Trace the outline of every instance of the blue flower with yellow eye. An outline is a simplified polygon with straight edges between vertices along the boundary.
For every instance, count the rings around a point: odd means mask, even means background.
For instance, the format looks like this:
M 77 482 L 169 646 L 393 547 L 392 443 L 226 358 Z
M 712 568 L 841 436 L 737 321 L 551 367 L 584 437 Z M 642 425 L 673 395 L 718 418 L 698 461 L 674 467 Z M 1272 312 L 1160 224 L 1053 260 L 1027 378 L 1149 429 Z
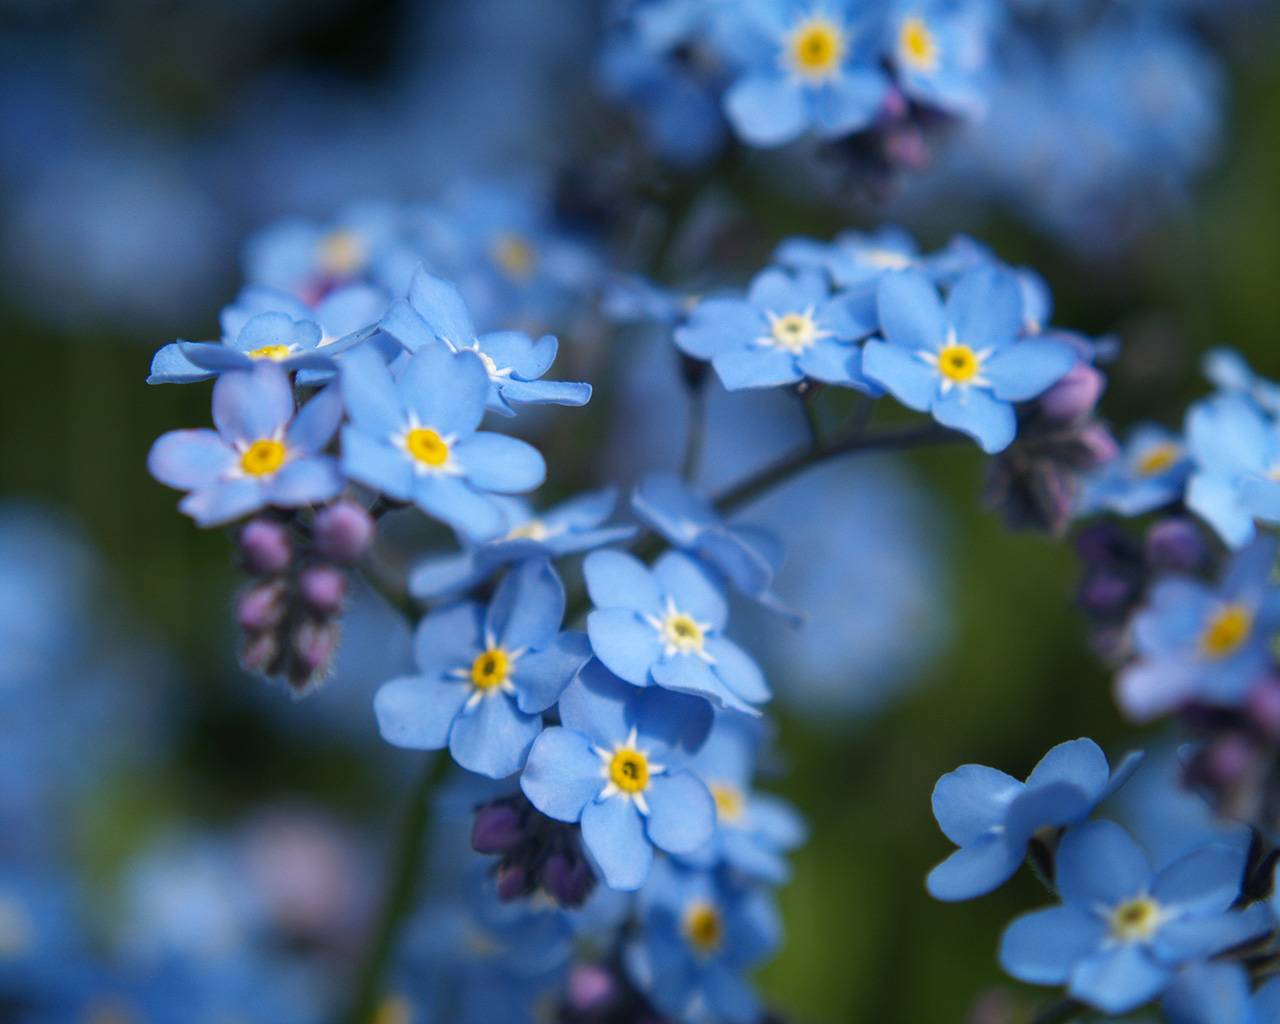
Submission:
M 535 514 L 527 503 L 519 499 L 502 496 L 494 498 L 505 514 L 505 531 L 496 538 L 454 554 L 425 559 L 414 568 L 409 577 L 409 590 L 416 598 L 427 599 L 459 593 L 487 579 L 503 565 L 538 557 L 559 558 L 627 540 L 635 534 L 636 528 L 628 524 L 605 525 L 616 505 L 616 490 L 607 488 L 577 496 L 540 514 Z
M 1056 850 L 1055 884 L 1063 905 L 1023 915 L 1011 924 L 1001 940 L 1000 965 L 1015 978 L 1033 984 L 1067 986 L 1068 995 L 1108 1014 L 1124 1014 L 1160 995 L 1173 981 L 1179 966 L 1200 961 L 1269 931 L 1272 922 L 1265 908 L 1256 904 L 1237 912 L 1231 909 L 1240 893 L 1246 857 L 1239 849 L 1217 845 L 1202 846 L 1155 875 L 1144 852 L 1123 828 L 1110 821 L 1093 821 L 1069 829 Z
M 1239 706 L 1270 663 L 1271 638 L 1280 621 L 1280 590 L 1270 583 L 1278 549 L 1274 540 L 1264 537 L 1236 555 L 1218 587 L 1211 587 L 1191 578 L 1171 577 L 1160 580 L 1151 590 L 1148 604 L 1135 616 L 1130 629 L 1138 659 L 1118 678 L 1117 693 L 1120 704 L 1134 719 L 1145 720 L 1192 702 L 1229 707 Z
M 1139 516 L 1181 499 L 1191 467 L 1185 447 L 1180 437 L 1156 425 L 1143 425 L 1135 428 L 1118 456 L 1087 479 L 1081 502 L 1083 514 L 1105 509 L 1125 516 Z
M 781 146 L 812 130 L 823 139 L 841 138 L 869 126 L 880 112 L 889 91 L 889 82 L 876 63 L 874 25 L 868 25 L 863 5 L 852 0 L 760 0 L 754 3 L 727 7 L 720 37 L 727 53 L 742 69 L 724 97 L 725 111 L 736 133 L 748 144 L 763 147 Z
M 897 0 L 890 15 L 886 43 L 887 56 L 894 68 L 901 88 L 912 100 L 960 116 L 977 117 L 985 108 L 988 36 L 991 32 L 991 10 L 985 0 Z
M 757 706 L 771 697 L 760 667 L 743 650 L 722 634 L 728 619 L 728 603 L 719 586 L 698 563 L 679 552 L 666 552 L 651 569 L 630 555 L 615 551 L 596 551 L 583 563 L 587 589 L 595 608 L 588 616 L 588 632 L 594 653 L 610 671 L 634 686 L 646 687 L 654 685 L 678 692 L 699 695 L 722 707 L 758 715 Z
M 643 926 L 624 952 L 624 964 L 633 983 L 667 1019 L 678 1021 L 720 1020 L 729 1024 L 753 1024 L 762 1019 L 763 1008 L 746 975 L 773 955 L 782 940 L 782 925 L 771 891 L 730 879 L 726 874 L 691 870 L 666 861 L 657 864 L 638 898 Z
M 826 272 L 836 288 L 846 288 L 878 281 L 885 274 L 899 270 L 927 268 L 927 260 L 910 234 L 899 228 L 888 226 L 869 233 L 857 232 L 843 232 L 828 243 L 806 238 L 786 239 L 775 251 L 773 260 L 783 266 L 795 270 L 820 270 Z
M 931 797 L 934 815 L 943 833 L 960 847 L 928 875 L 927 889 L 934 898 L 951 901 L 968 900 L 992 891 L 1012 877 L 1025 858 L 1030 840 L 1038 830 L 1076 823 L 1086 818 L 1094 808 L 1124 784 L 1140 762 L 1141 754 L 1129 754 L 1113 773 L 1102 750 L 1091 740 L 1083 738 L 1057 745 L 1044 756 L 1023 783 L 1001 771 L 977 764 L 964 765 L 940 778 Z
M 1202 368 L 1205 375 L 1216 387 L 1225 392 L 1242 394 L 1250 398 L 1264 411 L 1274 416 L 1280 413 L 1280 384 L 1258 375 L 1238 352 L 1227 348 L 1216 348 L 1206 353 L 1202 361 Z
M 858 342 L 876 329 L 874 291 L 869 288 L 832 295 L 822 273 L 807 270 L 793 275 L 773 267 L 760 273 L 753 281 L 745 299 L 711 297 L 695 305 L 686 323 L 675 330 L 675 344 L 689 356 L 710 361 L 727 389 L 771 387 L 796 383 L 808 377 L 827 383 L 845 385 L 868 391 L 874 390 L 861 373 Z
M 884 340 L 871 340 L 865 345 L 862 357 L 863 372 L 912 409 L 930 412 L 941 425 L 970 434 L 988 454 L 1001 451 L 1013 441 L 1018 427 L 1013 403 L 1036 398 L 1068 372 L 1077 361 L 1076 353 L 1066 344 L 1038 338 L 1022 339 L 1024 320 L 1022 293 L 1014 274 L 999 268 L 982 268 L 962 274 L 943 303 L 934 284 L 920 272 L 908 271 L 885 276 L 878 288 L 878 311 Z
M 537 487 L 546 476 L 543 457 L 528 443 L 497 433 L 478 431 L 491 385 L 482 360 L 472 352 L 454 353 L 440 343 L 421 348 L 404 362 L 396 379 L 379 354 L 366 347 L 355 348 L 341 359 L 341 388 L 350 422 L 342 431 L 342 466 L 349 477 L 399 501 L 409 501 L 477 542 L 499 536 L 505 528 L 505 515 L 490 493 L 519 493 Z
M 148 457 L 148 471 L 163 484 L 189 492 L 178 507 L 202 526 L 222 525 L 269 505 L 292 508 L 327 501 L 342 490 L 343 478 L 334 459 L 321 454 L 338 428 L 342 415 L 342 402 L 334 387 L 320 392 L 295 415 L 293 393 L 286 373 L 272 362 L 263 362 L 248 370 L 223 374 L 213 388 L 213 418 L 217 429 L 180 430 L 163 434 L 154 444 Z
M 415 652 L 420 675 L 384 683 L 375 697 L 375 711 L 383 738 L 398 746 L 429 750 L 448 748 L 458 764 L 471 771 L 497 779 L 518 772 L 542 726 L 542 713 L 551 707 L 591 654 L 584 634 L 559 631 L 565 608 L 565 588 L 548 560 L 538 559 L 522 562 L 500 583 L 487 610 L 469 602 L 429 614 L 419 625 L 415 638 Z
M 648 877 L 656 848 L 675 855 L 692 853 L 712 838 L 716 806 L 705 784 L 685 768 L 680 748 L 696 747 L 705 738 L 712 716 L 706 701 L 656 689 L 637 690 L 611 674 L 598 660 L 591 660 L 561 695 L 558 708 L 562 726 L 547 728 L 535 741 L 521 778 L 522 791 L 539 811 L 558 821 L 581 822 L 582 841 L 609 888 L 627 891 L 638 889 Z
M 1263 412 L 1251 397 L 1238 393 L 1216 395 L 1191 407 L 1186 422 L 1187 444 L 1194 466 L 1188 485 L 1186 502 L 1189 508 L 1211 525 L 1228 546 L 1239 547 L 1250 542 L 1256 534 L 1255 519 L 1273 523 L 1280 522 L 1280 426 Z
M 467 351 L 476 353 L 484 365 L 490 384 L 487 400 L 488 409 L 513 417 L 511 403 L 583 406 L 591 396 L 591 385 L 586 383 L 541 380 L 555 359 L 559 344 L 554 336 L 546 335 L 535 342 L 527 335 L 514 331 L 500 331 L 477 336 L 462 296 L 453 285 L 419 268 L 412 281 L 407 300 L 395 303 L 381 324 L 382 329 L 412 353 L 430 345 L 442 343 L 454 352 Z

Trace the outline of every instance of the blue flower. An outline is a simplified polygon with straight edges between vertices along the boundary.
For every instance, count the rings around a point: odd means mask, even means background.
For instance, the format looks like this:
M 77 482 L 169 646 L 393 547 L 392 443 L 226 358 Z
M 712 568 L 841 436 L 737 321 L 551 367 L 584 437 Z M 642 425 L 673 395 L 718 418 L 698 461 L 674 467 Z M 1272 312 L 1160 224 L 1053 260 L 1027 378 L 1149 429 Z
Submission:
M 1280 384 L 1262 377 L 1254 372 L 1242 356 L 1234 350 L 1225 348 L 1215 348 L 1204 355 L 1202 365 L 1205 376 L 1222 391 L 1240 393 L 1250 398 L 1264 411 L 1272 415 L 1280 414 Z
M 774 610 L 786 612 L 785 605 L 773 590 L 773 582 L 782 562 L 782 546 L 776 535 L 766 528 L 725 523 L 708 500 L 697 494 L 675 475 L 661 472 L 646 476 L 632 494 L 631 505 L 637 516 L 671 544 L 695 556 L 745 595 Z
M 451 351 L 474 351 L 483 362 L 490 384 L 487 403 L 489 409 L 507 416 L 515 415 L 510 403 L 545 404 L 583 406 L 591 396 L 591 386 L 586 383 L 539 380 L 555 360 L 559 344 L 554 336 L 547 335 L 535 342 L 526 335 L 515 331 L 494 332 L 477 336 L 462 296 L 453 285 L 419 268 L 412 281 L 407 300 L 394 304 L 382 323 L 382 329 L 412 352 L 443 342 Z
M 1280 429 L 1249 397 L 1231 393 L 1212 397 L 1191 407 L 1186 422 L 1187 443 L 1194 465 L 1186 499 L 1188 507 L 1208 522 L 1228 545 L 1236 548 L 1248 543 L 1255 535 L 1254 519 L 1280 523 Z
M 1042 827 L 1059 827 L 1081 821 L 1129 778 L 1142 756 L 1130 753 L 1112 774 L 1105 755 L 1092 740 L 1082 738 L 1057 745 L 1049 751 L 1023 783 L 998 770 L 980 765 L 965 765 L 941 777 L 932 796 L 933 813 L 945 835 L 961 848 L 932 870 L 926 884 L 933 897 L 950 901 L 971 899 L 994 890 L 1012 876 L 1025 858 L 1030 837 Z
M 811 129 L 822 138 L 839 138 L 868 127 L 879 113 L 888 94 L 889 82 L 875 63 L 874 35 L 860 20 L 863 6 L 850 0 L 819 3 L 812 0 L 763 0 L 727 9 L 729 23 L 722 28 L 726 47 L 735 50 L 744 70 L 724 96 L 725 111 L 736 133 L 751 146 L 772 147 L 790 142 Z
M 978 117 L 985 108 L 985 85 L 983 78 L 987 63 L 987 38 L 991 30 L 990 8 L 984 0 L 971 0 L 958 4 L 953 0 L 897 0 L 890 18 L 889 35 L 889 55 L 903 90 L 910 98 L 953 114 L 969 117 Z
M 1251 992 L 1248 972 L 1241 963 L 1213 961 L 1207 962 L 1196 961 L 1181 969 L 1164 994 L 1162 1005 L 1170 1024 L 1265 1024 L 1269 1021 L 1280 1019 L 1280 999 L 1276 1000 L 1269 1015 L 1264 1012 L 1268 998 L 1260 988 L 1256 1000 Z M 1271 985 L 1279 995 L 1280 987 Z
M 767 889 L 732 882 L 724 875 L 686 869 L 669 862 L 658 863 L 639 897 L 643 923 L 640 935 L 626 949 L 623 961 L 634 984 L 668 1020 L 681 1021 L 715 1020 L 736 1024 L 752 1024 L 762 1019 L 763 1010 L 745 975 L 770 957 L 781 942 L 782 927 L 775 903 Z
M 533 447 L 517 439 L 476 429 L 483 417 L 490 383 L 482 361 L 473 352 L 453 353 L 441 344 L 422 348 L 405 361 L 396 380 L 378 354 L 364 346 L 350 351 L 341 362 L 341 389 L 351 422 L 342 432 L 343 466 L 348 476 L 395 499 L 412 503 L 478 542 L 498 536 L 505 529 L 505 516 L 489 492 L 510 493 L 536 488 L 545 478 L 545 462 Z
M 770 692 L 760 669 L 749 655 L 722 634 L 728 618 L 728 604 L 720 588 L 696 562 L 679 552 L 666 552 L 651 569 L 630 555 L 614 551 L 597 551 L 588 556 L 583 567 L 589 594 L 596 607 L 588 616 L 588 632 L 594 652 L 610 671 L 637 687 L 655 685 L 675 691 L 703 696 L 719 706 L 758 715 L 756 705 L 769 700 Z
M 604 525 L 616 506 L 616 491 L 608 488 L 577 496 L 539 515 L 533 513 L 527 503 L 515 498 L 502 497 L 495 499 L 504 511 L 506 530 L 497 538 L 455 554 L 428 558 L 415 567 L 409 576 L 409 590 L 416 598 L 427 599 L 459 593 L 487 579 L 502 565 L 537 557 L 558 558 L 626 540 L 635 534 L 633 525 Z
M 926 269 L 929 260 L 920 253 L 917 243 L 906 231 L 889 225 L 870 233 L 844 231 L 827 244 L 806 238 L 791 238 L 780 244 L 774 254 L 775 261 L 792 270 L 821 270 L 827 273 L 837 288 L 846 288 L 877 281 L 887 273 L 909 269 Z
M 719 712 L 703 748 L 692 758 L 691 767 L 710 789 L 717 808 L 716 831 L 709 845 L 683 859 L 686 863 L 706 868 L 725 866 L 750 878 L 776 885 L 786 882 L 791 874 L 784 855 L 804 842 L 808 830 L 797 811 L 783 799 L 751 789 L 763 736 L 758 721 L 733 712 Z
M 799 382 L 806 377 L 871 391 L 860 370 L 860 353 L 855 343 L 875 330 L 874 293 L 869 289 L 832 296 L 822 274 L 811 270 L 792 275 L 777 269 L 767 269 L 755 277 L 745 299 L 708 297 L 695 306 L 685 325 L 676 329 L 675 342 L 682 351 L 696 358 L 711 361 L 726 389 L 771 387 Z
M 1280 622 L 1280 591 L 1269 583 L 1278 548 L 1272 539 L 1261 539 L 1235 556 L 1216 589 L 1191 578 L 1171 577 L 1160 580 L 1152 589 L 1147 606 L 1135 616 L 1130 630 L 1139 659 L 1121 674 L 1117 684 L 1118 701 L 1130 716 L 1143 721 L 1193 701 L 1219 706 L 1238 707 L 1269 664 L 1271 635 Z
M 1071 828 L 1057 849 L 1055 881 L 1063 905 L 1023 915 L 1011 924 L 1002 938 L 1000 957 L 1003 968 L 1017 979 L 1041 985 L 1066 985 L 1069 995 L 1108 1014 L 1126 1013 L 1158 996 L 1173 980 L 1178 966 L 1204 959 L 1267 931 L 1271 925 L 1265 908 L 1255 905 L 1237 913 L 1230 910 L 1240 893 L 1245 857 L 1236 849 L 1214 845 L 1202 847 L 1154 875 L 1145 854 L 1122 827 L 1110 821 L 1094 821 Z
M 559 631 L 565 608 L 564 586 L 548 560 L 539 559 L 522 562 L 500 583 L 487 610 L 474 603 L 458 604 L 424 617 L 415 636 L 415 655 L 421 675 L 392 680 L 377 690 L 375 710 L 383 738 L 397 746 L 433 750 L 447 746 L 461 767 L 497 779 L 518 772 L 542 726 L 542 713 L 551 707 L 591 654 L 584 634 Z
M 581 823 L 583 842 L 609 887 L 621 890 L 637 890 L 648 876 L 655 847 L 673 854 L 689 854 L 711 839 L 715 820 L 715 802 L 703 782 L 684 768 L 678 746 L 696 746 L 705 736 L 712 715 L 706 702 L 656 689 L 637 690 L 611 675 L 598 661 L 592 660 L 565 690 L 558 705 L 562 726 L 548 728 L 535 741 L 521 779 L 521 789 L 538 810 L 556 820 Z
M 1101 468 L 1086 481 L 1081 501 L 1083 514 L 1105 509 L 1126 516 L 1138 516 L 1181 500 L 1191 466 L 1181 438 L 1158 426 L 1144 425 L 1134 429 L 1119 456 Z
M 342 403 L 335 388 L 324 389 L 294 416 L 294 399 L 287 375 L 271 362 L 260 363 L 249 371 L 237 371 L 221 375 L 213 389 L 213 417 L 217 430 L 183 430 L 168 432 L 155 442 L 148 457 L 148 469 L 159 482 L 189 492 L 178 507 L 203 527 L 227 523 L 266 506 L 297 507 L 332 499 L 342 489 L 343 480 L 334 459 L 320 454 L 335 433 L 342 417 Z
M 1068 372 L 1078 359 L 1067 345 L 1037 338 L 1018 340 L 1023 328 L 1022 296 L 1016 279 L 1011 273 L 994 267 L 966 272 L 954 285 L 944 307 L 935 286 L 921 273 L 908 271 L 888 276 L 878 286 L 878 309 L 884 340 L 870 340 L 863 350 L 863 371 L 911 409 L 930 412 L 939 423 L 973 436 L 987 453 L 1000 452 L 1013 441 L 1018 424 L 1012 403 L 1037 397 Z

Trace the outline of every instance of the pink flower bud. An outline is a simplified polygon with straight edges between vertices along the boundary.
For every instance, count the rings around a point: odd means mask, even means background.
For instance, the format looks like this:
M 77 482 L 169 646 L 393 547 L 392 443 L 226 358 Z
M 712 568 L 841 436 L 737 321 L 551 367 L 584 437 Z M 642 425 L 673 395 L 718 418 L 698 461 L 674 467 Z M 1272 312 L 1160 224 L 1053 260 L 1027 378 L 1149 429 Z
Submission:
M 352 564 L 360 558 L 372 542 L 376 529 L 374 521 L 366 510 L 354 502 L 343 500 L 320 510 L 316 515 L 313 526 L 316 551 L 324 558 L 340 564 Z
M 341 570 L 329 565 L 318 565 L 307 568 L 298 577 L 298 589 L 302 600 L 312 609 L 323 614 L 336 614 L 341 608 L 345 597 L 347 583 L 346 574 Z

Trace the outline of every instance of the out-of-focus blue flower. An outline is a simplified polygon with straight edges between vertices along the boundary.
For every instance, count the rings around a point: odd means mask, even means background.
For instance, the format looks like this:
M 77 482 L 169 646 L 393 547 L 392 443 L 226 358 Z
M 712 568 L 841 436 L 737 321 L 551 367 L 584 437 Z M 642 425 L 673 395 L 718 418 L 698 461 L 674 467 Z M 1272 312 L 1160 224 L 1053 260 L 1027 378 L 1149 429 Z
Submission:
M 1155 425 L 1143 425 L 1134 429 L 1118 457 L 1098 470 L 1086 483 L 1081 499 L 1081 515 L 1106 510 L 1126 516 L 1138 516 L 1180 500 L 1191 468 L 1181 437 Z
M 1022 981 L 1046 985 L 1066 985 L 1070 995 L 1106 1013 L 1126 1013 L 1159 995 L 1172 981 L 1179 966 L 1204 959 L 1269 930 L 1267 909 L 1256 904 L 1238 913 L 1229 910 L 1239 895 L 1245 859 L 1236 849 L 1211 845 L 1199 849 L 1154 875 L 1145 854 L 1119 824 L 1097 820 L 1070 828 L 1057 848 L 1055 883 L 1063 905 L 1023 915 L 1008 927 L 1001 942 L 1000 961 L 1005 970 Z
M 657 686 L 682 693 L 699 695 L 720 706 L 758 715 L 757 706 L 771 697 L 762 671 L 747 653 L 723 635 L 730 609 L 721 589 L 697 562 L 678 552 L 666 552 L 651 569 L 629 554 L 613 551 L 597 551 L 588 556 L 583 566 L 587 587 L 595 608 L 588 616 L 588 631 L 594 653 L 611 672 L 637 687 Z
M 724 96 L 725 111 L 736 133 L 749 144 L 764 147 L 786 144 L 812 129 L 821 138 L 838 138 L 867 127 L 877 117 L 888 94 L 888 80 L 875 63 L 878 26 L 870 23 L 863 5 L 847 0 L 819 4 L 804 0 L 759 0 L 726 8 L 718 36 L 742 70 Z
M 941 777 L 934 789 L 932 801 L 934 815 L 945 835 L 961 847 L 931 871 L 926 884 L 934 898 L 953 901 L 970 899 L 994 890 L 1012 876 L 1025 858 L 1029 841 L 1038 829 L 1073 824 L 1086 818 L 1096 806 L 1121 787 L 1139 763 L 1142 754 L 1130 753 L 1112 774 L 1105 755 L 1092 740 L 1082 738 L 1057 745 L 1049 751 L 1023 783 L 999 770 L 976 764 L 965 765 Z
M 1263 1000 L 1254 1001 L 1247 972 L 1241 964 L 1228 962 L 1202 962 L 1196 961 L 1181 969 L 1166 991 L 1162 1003 L 1170 1024 L 1263 1024 L 1276 1017 L 1259 1015 Z M 1275 1009 L 1280 1013 L 1280 1002 L 1276 1002 Z
M 954 285 L 944 307 L 935 286 L 922 274 L 910 270 L 885 277 L 878 287 L 878 309 L 884 340 L 870 340 L 863 350 L 863 371 L 911 409 L 930 412 L 939 423 L 973 436 L 987 453 L 1000 452 L 1013 441 L 1018 424 L 1012 403 L 1036 398 L 1070 370 L 1078 357 L 1064 344 L 1037 338 L 1019 340 L 1023 327 L 1022 294 L 1015 277 L 1005 270 L 987 268 L 965 273 Z
M 153 358 L 148 383 L 169 383 L 202 380 L 230 370 L 249 370 L 260 360 L 271 360 L 287 372 L 305 369 L 320 370 L 333 368 L 329 353 L 317 351 L 322 335 L 320 327 L 309 319 L 295 320 L 285 312 L 264 312 L 251 317 L 236 334 L 223 342 L 194 343 L 179 341 L 162 347 Z
M 782 938 L 781 922 L 771 894 L 765 889 L 733 882 L 723 875 L 682 868 L 668 861 L 657 864 L 639 898 L 644 922 L 639 936 L 625 951 L 625 964 L 632 981 L 666 1017 L 679 1021 L 723 1021 L 732 1024 L 750 1024 L 761 1019 L 762 1007 L 745 974 L 772 956 Z
M 711 361 L 726 389 L 769 387 L 799 382 L 807 376 L 825 382 L 873 390 L 861 373 L 859 351 L 855 343 L 876 329 L 874 294 L 870 289 L 832 295 L 822 275 L 809 270 L 793 275 L 777 269 L 767 269 L 755 277 L 745 298 L 707 298 L 695 305 L 686 324 L 675 331 L 676 346 L 689 355 Z
M 1138 660 L 1121 674 L 1117 683 L 1118 699 L 1125 711 L 1135 719 L 1146 720 L 1194 701 L 1219 706 L 1238 706 L 1269 665 L 1271 634 L 1280 621 L 1280 591 L 1269 582 L 1276 560 L 1277 544 L 1269 538 L 1258 540 L 1235 557 L 1217 588 L 1187 577 L 1162 578 L 1153 588 L 1147 606 L 1136 615 L 1131 630 Z
M 382 322 L 382 329 L 413 353 L 426 346 L 443 343 L 453 352 L 474 351 L 483 362 L 490 384 L 486 407 L 503 415 L 515 416 L 511 403 L 583 406 L 591 396 L 591 385 L 586 383 L 540 380 L 554 361 L 558 348 L 557 339 L 551 335 L 542 336 L 536 343 L 527 335 L 514 331 L 493 332 L 478 336 L 461 295 L 453 285 L 419 268 L 410 286 L 407 300 L 395 303 Z
M 1219 389 L 1226 392 L 1238 392 L 1250 397 L 1261 409 L 1273 416 L 1280 413 L 1280 384 L 1258 375 L 1237 351 L 1226 348 L 1216 348 L 1206 353 L 1202 361 L 1204 375 Z
M 707 741 L 691 762 L 694 771 L 708 785 L 717 807 L 716 831 L 709 845 L 682 860 L 708 869 L 723 866 L 755 879 L 776 885 L 786 882 L 791 874 L 784 855 L 804 842 L 807 832 L 804 821 L 790 804 L 776 796 L 755 791 L 751 788 L 762 743 L 762 731 L 757 721 L 732 712 L 719 712 Z
M 609 887 L 626 891 L 638 889 L 648 877 L 655 847 L 673 854 L 690 854 L 711 839 L 715 821 L 715 803 L 705 784 L 685 768 L 678 747 L 696 746 L 705 736 L 711 717 L 707 702 L 655 688 L 638 690 L 614 676 L 593 659 L 559 698 L 560 726 L 547 729 L 536 740 L 521 778 L 521 789 L 538 810 L 556 820 L 581 823 L 583 842 Z
M 1251 1006 L 1256 1015 L 1257 1024 L 1265 1024 L 1269 1021 L 1280 1019 L 1280 978 L 1273 978 L 1260 986 L 1255 995 Z
M 1253 400 L 1241 394 L 1217 395 L 1190 407 L 1186 424 L 1187 443 L 1194 465 L 1187 492 L 1187 506 L 1209 523 L 1229 546 L 1240 547 L 1255 537 L 1255 519 L 1280 523 L 1280 428 L 1263 413 Z
M 920 253 L 917 243 L 907 232 L 899 228 L 887 226 L 870 233 L 844 231 L 828 243 L 806 238 L 792 238 L 781 243 L 774 254 L 775 262 L 794 270 L 821 270 L 826 272 L 836 288 L 848 288 L 877 281 L 888 272 L 910 269 L 926 270 L 928 259 Z
M 772 531 L 756 526 L 732 524 L 723 521 L 710 502 L 695 492 L 674 474 L 653 472 L 644 479 L 632 493 L 631 506 L 638 517 L 674 546 L 695 556 L 743 594 L 774 610 L 785 611 L 785 606 L 772 589 L 774 577 L 781 565 L 783 554 L 781 542 Z
M 507 497 L 494 498 L 505 514 L 506 530 L 499 537 L 456 554 L 428 558 L 419 563 L 409 575 L 409 590 L 416 598 L 428 599 L 459 593 L 485 580 L 503 565 L 538 557 L 558 558 L 626 540 L 635 534 L 635 527 L 627 524 L 604 525 L 616 506 L 616 490 L 608 488 L 577 496 L 540 514 L 535 514 L 526 501 Z
M 991 6 L 984 0 L 969 0 L 959 3 L 954 0 L 896 0 L 890 16 L 888 50 L 901 88 L 912 99 L 950 113 L 971 118 L 980 116 L 985 108 L 988 39 L 991 32 Z
M 18 869 L 0 865 L 0 1000 L 18 998 L 24 993 L 33 996 L 67 988 L 71 965 L 86 957 L 85 938 L 80 932 L 76 895 L 60 872 L 46 867 L 40 870 Z
M 286 373 L 270 361 L 261 361 L 250 370 L 223 374 L 213 388 L 213 417 L 217 430 L 182 430 L 166 433 L 155 442 L 147 459 L 150 472 L 160 483 L 189 492 L 178 507 L 203 527 L 226 523 L 266 506 L 296 507 L 332 499 L 344 485 L 335 460 L 320 454 L 335 433 L 342 416 L 342 404 L 336 388 L 328 388 L 316 395 L 294 416 L 294 398 Z
M 430 345 L 414 353 L 403 365 L 396 380 L 378 353 L 363 347 L 352 350 L 341 361 L 341 389 L 351 423 L 342 431 L 342 465 L 348 476 L 397 500 L 409 501 L 477 542 L 501 535 L 506 518 L 489 493 L 523 492 L 538 486 L 545 478 L 545 462 L 533 447 L 518 439 L 478 430 L 491 384 L 482 362 L 474 352 L 453 353 L 443 345 Z
M 460 604 L 426 616 L 418 627 L 414 647 L 421 675 L 393 680 L 380 687 L 374 705 L 383 738 L 397 746 L 433 750 L 448 747 L 455 760 L 466 769 L 497 779 L 518 772 L 542 726 L 542 713 L 551 707 L 591 654 L 584 634 L 559 632 L 565 609 L 564 587 L 549 560 L 539 559 L 522 562 L 501 582 L 487 610 L 474 603 Z

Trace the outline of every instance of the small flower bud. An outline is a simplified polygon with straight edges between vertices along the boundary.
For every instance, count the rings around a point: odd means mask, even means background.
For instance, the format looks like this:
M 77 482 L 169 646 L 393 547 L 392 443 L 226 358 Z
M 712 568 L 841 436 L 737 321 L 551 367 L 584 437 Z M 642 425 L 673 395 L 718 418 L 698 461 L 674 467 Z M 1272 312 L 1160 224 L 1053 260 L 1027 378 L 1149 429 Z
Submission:
M 268 632 L 256 636 L 247 641 L 241 653 L 240 664 L 245 670 L 250 672 L 267 673 L 278 654 L 278 647 L 274 635 Z
M 345 597 L 347 584 L 346 573 L 331 565 L 316 565 L 306 569 L 298 576 L 298 591 L 303 601 L 312 609 L 323 614 L 333 615 L 340 611 Z
M 300 667 L 306 674 L 308 678 L 323 674 L 328 668 L 338 643 L 338 634 L 336 626 L 329 624 L 319 625 L 312 623 L 305 623 L 298 627 L 293 639 L 292 647 Z
M 1084 610 L 1093 615 L 1104 617 L 1123 612 L 1135 597 L 1132 581 L 1119 574 L 1102 571 L 1090 577 L 1081 588 L 1079 600 Z
M 1082 451 L 1082 469 L 1096 468 L 1114 460 L 1119 455 L 1119 445 L 1109 430 L 1100 423 L 1092 423 L 1080 431 L 1077 439 Z
M 1257 684 L 1248 695 L 1246 705 L 1250 717 L 1260 732 L 1273 742 L 1280 742 L 1280 678 L 1268 676 Z
M 1197 525 L 1188 518 L 1168 518 L 1153 525 L 1146 535 L 1146 549 L 1149 560 L 1156 568 L 1171 571 L 1192 571 L 1199 567 L 1207 557 L 1208 551 L 1203 535 Z
M 1201 768 L 1210 784 L 1226 789 L 1233 787 L 1246 779 L 1253 764 L 1254 750 L 1247 738 L 1237 734 L 1229 734 L 1217 740 L 1205 751 L 1201 764 Z
M 258 575 L 278 575 L 289 567 L 292 557 L 292 545 L 288 529 L 281 523 L 267 519 L 253 519 L 243 527 L 239 534 L 238 541 L 242 562 L 248 572 Z
M 580 963 L 573 966 L 568 983 L 567 997 L 570 1009 L 576 1013 L 591 1014 L 607 1008 L 618 996 L 619 986 L 612 972 L 600 965 Z
M 1105 386 L 1105 376 L 1093 366 L 1084 362 L 1078 362 L 1071 370 L 1038 399 L 1039 404 L 1046 417 L 1061 423 L 1067 423 L 1083 418 L 1095 408 Z
M 584 903 L 594 887 L 595 877 L 583 858 L 569 856 L 562 853 L 554 853 L 543 864 L 541 875 L 542 888 L 562 907 L 576 907 Z
M 271 629 L 281 621 L 285 612 L 284 587 L 278 582 L 267 582 L 254 585 L 241 593 L 236 602 L 235 613 L 237 621 L 241 628 L 248 632 L 259 632 Z
M 341 564 L 351 564 L 359 560 L 372 542 L 376 529 L 374 521 L 366 510 L 354 502 L 343 500 L 320 510 L 315 516 L 313 531 L 316 550 L 323 558 Z
M 496 874 L 496 887 L 498 898 L 503 901 L 510 901 L 526 894 L 530 891 L 529 886 L 528 875 L 524 867 L 517 865 L 508 865 L 504 864 L 499 867 Z
M 481 807 L 476 811 L 471 836 L 471 843 L 474 850 L 482 854 L 503 854 L 511 851 L 526 838 L 521 817 L 517 810 L 508 803 L 497 803 Z

